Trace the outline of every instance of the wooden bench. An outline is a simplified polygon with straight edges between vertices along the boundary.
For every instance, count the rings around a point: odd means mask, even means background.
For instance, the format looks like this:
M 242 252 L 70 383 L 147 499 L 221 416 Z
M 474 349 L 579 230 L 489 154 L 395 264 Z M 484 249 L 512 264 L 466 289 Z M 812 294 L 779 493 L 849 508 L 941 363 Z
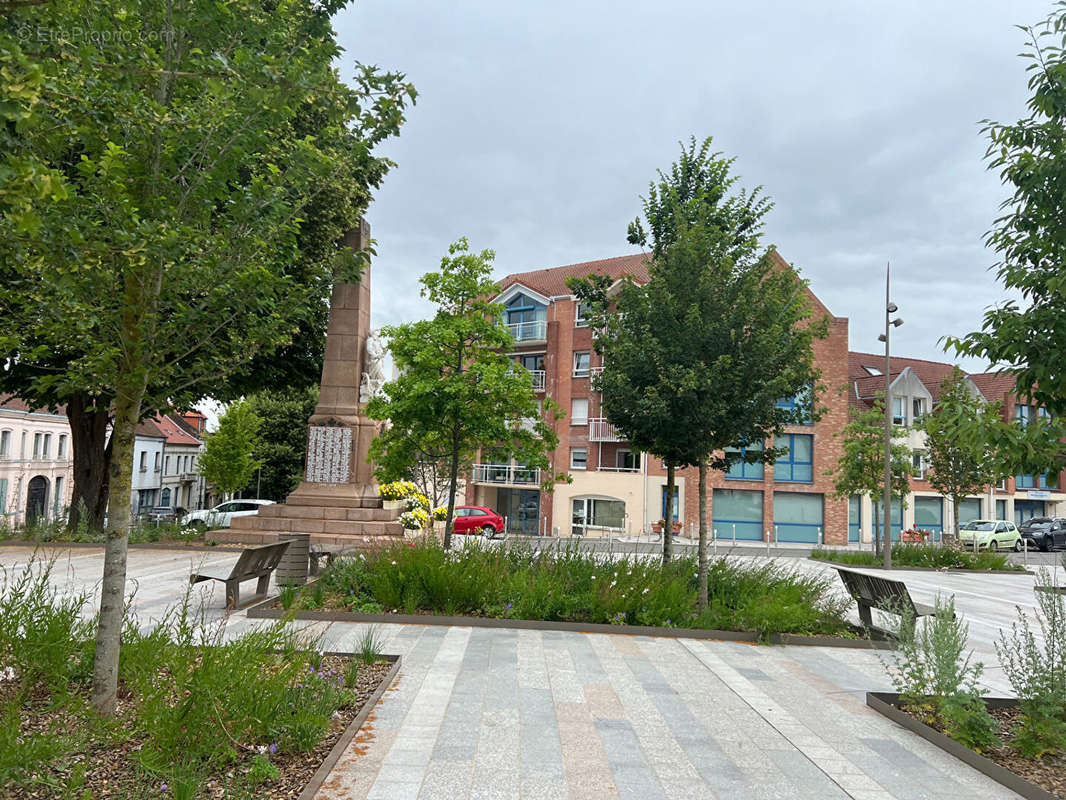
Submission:
M 935 607 L 913 601 L 904 583 L 900 581 L 837 567 L 838 572 L 848 592 L 857 603 L 861 622 L 868 630 L 873 628 L 871 609 L 876 608 L 885 612 L 900 615 L 910 612 L 915 617 L 935 615 Z
M 241 582 L 257 578 L 257 595 L 265 595 L 269 587 L 270 574 L 274 571 L 289 545 L 289 541 L 281 541 L 276 543 L 245 548 L 231 570 L 227 574 L 220 570 L 204 571 L 190 575 L 190 585 L 203 581 L 216 580 L 224 583 L 226 588 L 226 607 L 230 609 L 239 608 L 239 586 Z

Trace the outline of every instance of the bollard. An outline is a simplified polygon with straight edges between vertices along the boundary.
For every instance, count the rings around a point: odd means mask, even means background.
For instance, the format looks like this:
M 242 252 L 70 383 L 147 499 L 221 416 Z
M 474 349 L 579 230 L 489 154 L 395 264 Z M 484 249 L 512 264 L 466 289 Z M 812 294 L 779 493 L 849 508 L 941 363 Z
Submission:
M 716 558 L 717 554 L 717 528 L 712 528 L 713 554 Z
M 823 546 L 824 544 L 823 531 L 821 527 L 817 527 L 817 542 L 819 547 Z
M 732 546 L 734 550 L 736 546 L 736 525 L 734 522 L 732 525 Z
M 1023 551 L 1023 562 L 1024 566 L 1028 567 L 1028 554 L 1027 539 L 1024 537 L 1022 537 Z
M 766 550 L 766 556 L 769 557 L 770 555 L 770 536 L 771 532 L 768 528 L 765 532 Z

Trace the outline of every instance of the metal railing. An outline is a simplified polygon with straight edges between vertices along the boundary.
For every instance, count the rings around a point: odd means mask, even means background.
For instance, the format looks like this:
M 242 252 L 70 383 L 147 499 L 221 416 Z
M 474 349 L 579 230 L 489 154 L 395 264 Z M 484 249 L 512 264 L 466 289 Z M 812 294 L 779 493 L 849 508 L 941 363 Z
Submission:
M 506 464 L 474 464 L 473 469 L 473 482 L 483 484 L 539 485 L 540 481 L 540 470 Z
M 546 372 L 543 370 L 530 370 L 534 392 L 540 392 L 545 390 L 546 380 Z
M 616 428 L 612 425 L 603 417 L 597 417 L 588 419 L 589 431 L 589 442 L 617 442 L 622 441 L 622 437 L 618 433 Z
M 527 322 L 511 323 L 506 325 L 517 342 L 535 340 L 542 340 L 546 339 L 546 320 L 536 320 Z
M 627 473 L 640 473 L 640 467 L 633 467 L 611 466 L 602 465 L 597 467 L 597 471 Z

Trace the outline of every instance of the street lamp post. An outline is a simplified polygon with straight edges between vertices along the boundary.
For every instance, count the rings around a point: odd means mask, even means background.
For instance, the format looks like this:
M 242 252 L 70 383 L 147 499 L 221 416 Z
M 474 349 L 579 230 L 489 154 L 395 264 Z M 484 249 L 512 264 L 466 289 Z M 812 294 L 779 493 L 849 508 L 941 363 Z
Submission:
M 884 440 L 884 486 L 882 522 L 883 537 L 882 542 L 884 567 L 889 570 L 892 566 L 890 525 L 891 503 L 891 436 L 893 424 L 893 406 L 891 390 L 890 333 L 892 327 L 898 327 L 903 324 L 902 318 L 891 319 L 891 315 L 899 309 L 890 299 L 890 264 L 886 264 L 885 327 L 885 332 L 877 338 L 885 343 L 885 417 Z

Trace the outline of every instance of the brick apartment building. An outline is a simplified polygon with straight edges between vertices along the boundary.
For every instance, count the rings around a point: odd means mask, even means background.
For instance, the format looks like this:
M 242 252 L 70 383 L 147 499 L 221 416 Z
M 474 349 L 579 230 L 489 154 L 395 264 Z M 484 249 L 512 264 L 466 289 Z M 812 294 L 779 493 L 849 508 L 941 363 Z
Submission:
M 591 387 L 591 379 L 602 366 L 592 347 L 593 334 L 566 284 L 567 277 L 598 273 L 616 280 L 627 274 L 639 282 L 648 280 L 647 256 L 639 254 L 506 276 L 497 300 L 505 306 L 505 320 L 517 340 L 513 358 L 531 371 L 535 391 L 554 400 L 567 415 L 555 424 L 560 444 L 552 456 L 553 470 L 570 472 L 574 482 L 557 485 L 550 495 L 539 490 L 540 474 L 484 453 L 474 468 L 466 489 L 466 503 L 487 506 L 506 516 L 512 532 L 547 535 L 629 535 L 645 531 L 664 516 L 666 472 L 660 461 L 635 451 L 605 420 L 600 396 Z M 842 452 L 838 433 L 848 416 L 848 319 L 833 316 L 813 294 L 809 295 L 815 313 L 829 316 L 829 337 L 814 343 L 824 389 L 817 400 L 825 412 L 814 424 L 789 426 L 777 443 L 790 451 L 773 466 L 738 464 L 728 473 L 710 472 L 708 483 L 711 516 L 718 538 L 843 543 L 848 537 L 848 501 L 831 497 L 832 485 L 825 473 L 835 466 Z M 686 534 L 695 533 L 698 516 L 697 470 L 678 470 L 676 516 Z
M 559 536 L 633 535 L 647 530 L 664 516 L 666 473 L 661 461 L 635 451 L 606 421 L 600 396 L 591 387 L 591 379 L 602 367 L 592 345 L 593 334 L 565 280 L 597 273 L 617 280 L 626 274 L 639 282 L 648 280 L 647 256 L 639 254 L 505 276 L 497 301 L 505 306 L 504 319 L 517 340 L 512 358 L 530 371 L 536 393 L 553 399 L 567 415 L 554 424 L 560 444 L 551 457 L 553 472 L 568 471 L 574 482 L 557 485 L 551 494 L 540 491 L 540 473 L 483 452 L 466 485 L 466 503 L 491 507 L 506 518 L 511 532 Z M 848 351 L 848 319 L 835 316 L 810 292 L 814 313 L 829 317 L 829 337 L 814 342 L 815 361 L 821 372 L 820 417 L 814 424 L 789 426 L 776 444 L 789 450 L 775 465 L 737 464 L 726 474 L 712 470 L 708 477 L 709 514 L 717 538 L 726 539 L 841 544 L 872 541 L 872 510 L 869 498 L 834 499 L 831 472 L 842 454 L 840 435 L 851 412 L 870 406 L 884 385 L 884 356 Z M 960 507 L 961 520 L 992 516 L 1019 521 L 1034 516 L 1066 512 L 1066 474 L 1059 476 L 1013 476 Z M 921 471 L 923 438 L 913 424 L 937 402 L 941 382 L 953 371 L 950 363 L 900 358 L 892 359 L 892 383 L 896 421 L 908 429 L 908 441 Z M 940 535 L 952 521 L 950 501 L 937 495 L 920 470 L 904 508 L 892 507 L 892 535 L 916 525 Z M 988 401 L 1002 400 L 1006 418 L 1023 420 L 1042 411 L 1015 399 L 1011 377 L 990 373 L 967 376 L 972 392 Z M 695 535 L 698 517 L 697 470 L 678 470 L 676 516 L 686 535 Z
M 904 508 L 893 503 L 890 516 L 891 533 L 895 539 L 901 530 L 916 526 L 939 536 L 954 523 L 950 499 L 941 497 L 926 479 L 925 460 L 922 454 L 925 438 L 915 427 L 918 420 L 938 403 L 941 383 L 952 374 L 953 364 L 906 358 L 892 358 L 890 362 L 894 423 L 907 428 L 907 444 L 912 449 L 916 475 L 911 480 L 911 491 Z M 1014 475 L 964 501 L 959 508 L 960 522 L 981 518 L 1012 520 L 1018 524 L 1031 517 L 1066 514 L 1066 475 Z M 1046 411 L 1016 397 L 1012 376 L 996 373 L 974 373 L 965 376 L 970 393 L 987 402 L 1001 402 L 1004 420 L 1017 420 L 1021 424 Z M 849 401 L 855 409 L 869 408 L 884 388 L 884 355 L 853 352 L 849 354 Z M 849 507 L 849 542 L 869 541 L 872 527 L 872 508 L 869 499 L 852 498 Z

